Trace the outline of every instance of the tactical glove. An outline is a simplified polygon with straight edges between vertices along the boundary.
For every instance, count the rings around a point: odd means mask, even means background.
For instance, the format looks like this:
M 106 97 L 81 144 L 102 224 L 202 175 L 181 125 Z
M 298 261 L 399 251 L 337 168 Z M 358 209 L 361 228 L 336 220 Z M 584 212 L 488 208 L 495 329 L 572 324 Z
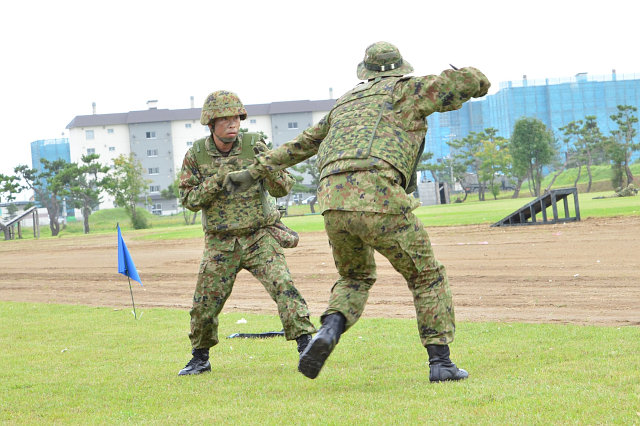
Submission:
M 488 92 L 489 89 L 491 85 L 487 78 L 486 80 L 486 78 L 480 80 L 480 88 L 479 92 L 476 96 L 477 98 L 485 96 Z
M 475 97 L 477 98 L 485 96 L 488 92 L 491 85 L 491 84 L 487 77 L 480 71 L 474 68 L 473 69 L 475 74 L 479 81 L 479 90 Z
M 248 170 L 242 170 L 229 173 L 225 178 L 223 184 L 224 189 L 229 193 L 233 194 L 246 191 L 252 186 L 256 183 L 257 179 L 252 176 Z
M 215 175 L 205 178 L 202 186 L 207 192 L 211 193 L 215 193 L 219 191 L 223 184 L 224 179 L 226 175 L 217 173 Z

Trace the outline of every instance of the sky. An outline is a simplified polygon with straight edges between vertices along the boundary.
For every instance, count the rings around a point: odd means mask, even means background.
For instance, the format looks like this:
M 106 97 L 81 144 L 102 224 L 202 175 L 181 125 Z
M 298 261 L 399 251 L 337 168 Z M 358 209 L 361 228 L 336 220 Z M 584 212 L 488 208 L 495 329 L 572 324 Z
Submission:
M 21 163 L 31 166 L 30 142 L 69 136 L 66 127 L 75 116 L 91 114 L 94 101 L 98 115 L 147 109 L 147 100 L 158 100 L 158 108 L 189 108 L 191 95 L 199 108 L 209 92 L 224 89 L 236 92 L 245 104 L 328 99 L 331 87 L 336 98 L 357 84 L 356 66 L 363 58 L 366 47 L 379 40 L 394 43 L 415 70 L 413 75 L 438 74 L 452 64 L 458 67 L 473 66 L 484 72 L 492 83 L 490 94 L 497 91 L 500 83 L 512 80 L 571 77 L 582 72 L 594 75 L 640 73 L 636 0 L 439 1 L 419 0 L 378 1 L 320 0 L 153 1 L 141 0 L 47 0 L 21 1 L 13 0 L 0 5 L 0 173 L 13 174 L 13 168 Z

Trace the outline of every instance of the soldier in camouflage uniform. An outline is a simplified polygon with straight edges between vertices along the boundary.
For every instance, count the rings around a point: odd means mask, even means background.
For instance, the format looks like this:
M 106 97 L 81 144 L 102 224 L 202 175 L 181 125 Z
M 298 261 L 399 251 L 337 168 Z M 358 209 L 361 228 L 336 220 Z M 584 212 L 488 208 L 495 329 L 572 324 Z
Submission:
M 267 150 L 266 145 L 257 133 L 239 133 L 240 121 L 246 119 L 247 113 L 237 95 L 227 91 L 217 91 L 209 95 L 202 108 L 201 123 L 210 127 L 211 135 L 195 142 L 185 156 L 180 176 L 180 197 L 184 207 L 195 212 L 202 210 L 202 221 L 205 234 L 205 245 L 191 310 L 191 329 L 190 336 L 193 358 L 178 375 L 198 374 L 211 369 L 208 349 L 218 343 L 218 316 L 231 292 L 237 273 L 245 268 L 259 280 L 276 303 L 286 339 L 297 340 L 299 353 L 303 350 L 316 330 L 310 321 L 306 303 L 293 284 L 281 246 L 275 236 L 281 235 L 283 226 L 273 200 L 266 192 L 275 197 L 285 196 L 295 181 L 286 170 L 267 173 L 242 194 L 228 194 L 222 187 L 223 179 L 228 172 L 245 169 L 254 162 L 256 153 Z
M 356 323 L 364 310 L 369 291 L 376 279 L 374 250 L 382 253 L 406 280 L 413 295 L 421 341 L 428 351 L 431 381 L 458 380 L 468 377 L 468 373 L 456 367 L 449 357 L 449 344 L 454 340 L 455 324 L 453 303 L 445 268 L 435 259 L 426 229 L 412 212 L 420 203 L 411 194 L 416 190 L 416 168 L 424 149 L 427 115 L 459 109 L 469 98 L 485 96 L 490 86 L 489 80 L 478 70 L 470 67 L 419 77 L 402 77 L 414 70 L 402 57 L 395 46 L 386 42 L 378 42 L 368 47 L 363 61 L 358 65 L 357 76 L 364 81 L 341 97 L 329 113 L 316 125 L 306 130 L 295 139 L 272 151 L 257 157 L 258 164 L 244 171 L 230 174 L 225 180 L 225 187 L 231 191 L 241 191 L 259 177 L 298 163 L 316 154 L 320 175 L 318 202 L 324 217 L 325 227 L 340 277 L 332 289 L 328 307 L 321 317 L 322 327 L 300 357 L 299 370 L 309 378 L 315 378 L 343 332 Z

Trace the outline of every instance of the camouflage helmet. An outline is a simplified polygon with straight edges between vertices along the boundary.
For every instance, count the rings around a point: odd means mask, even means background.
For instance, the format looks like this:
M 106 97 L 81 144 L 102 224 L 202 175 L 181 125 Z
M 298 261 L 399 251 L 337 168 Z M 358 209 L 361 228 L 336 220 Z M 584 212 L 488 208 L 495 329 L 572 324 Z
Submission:
M 390 43 L 381 41 L 368 46 L 365 52 L 365 56 L 362 62 L 358 64 L 357 71 L 357 77 L 362 80 L 366 80 L 384 76 L 401 76 L 409 73 L 413 71 L 413 67 L 406 61 L 402 57 L 397 47 Z
M 203 105 L 200 121 L 202 125 L 207 125 L 216 118 L 221 117 L 226 117 L 239 115 L 241 120 L 246 119 L 247 115 L 246 110 L 238 96 L 232 92 L 224 90 L 219 90 L 208 95 L 208 96 Z

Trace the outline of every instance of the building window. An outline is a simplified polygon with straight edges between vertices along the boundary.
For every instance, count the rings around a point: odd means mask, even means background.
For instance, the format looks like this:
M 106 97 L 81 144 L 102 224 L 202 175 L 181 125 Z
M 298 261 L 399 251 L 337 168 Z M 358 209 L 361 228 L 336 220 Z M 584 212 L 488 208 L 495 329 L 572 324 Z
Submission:
M 289 122 L 288 125 L 288 129 L 298 129 L 298 123 L 296 122 Z
M 155 215 L 161 215 L 162 213 L 162 204 L 160 203 L 156 203 L 151 206 L 151 213 Z
M 109 148 L 109 152 L 113 152 L 115 151 L 115 147 L 114 146 L 110 146 Z
M 157 157 L 158 155 L 158 149 L 148 149 L 147 152 L 147 156 L 150 157 Z
M 186 142 L 187 147 L 189 147 L 193 146 L 193 141 L 190 141 Z
M 107 131 L 108 134 L 114 134 L 114 129 L 112 128 L 108 128 Z
M 186 123 L 185 126 L 185 128 L 190 128 L 192 127 L 191 123 Z
M 159 174 L 159 168 L 157 167 L 153 168 L 148 168 L 148 174 L 151 175 L 155 175 Z
M 250 124 L 256 124 L 256 119 L 250 119 Z
M 149 131 L 147 132 L 146 133 L 146 139 L 155 139 L 156 137 L 156 132 L 154 131 Z
M 149 192 L 151 193 L 155 193 L 160 192 L 160 186 L 158 185 L 150 185 L 149 188 Z
M 87 155 L 95 154 L 95 148 L 88 148 L 87 151 Z
M 86 130 L 85 133 L 86 139 L 89 140 L 93 140 L 94 138 L 94 130 Z

